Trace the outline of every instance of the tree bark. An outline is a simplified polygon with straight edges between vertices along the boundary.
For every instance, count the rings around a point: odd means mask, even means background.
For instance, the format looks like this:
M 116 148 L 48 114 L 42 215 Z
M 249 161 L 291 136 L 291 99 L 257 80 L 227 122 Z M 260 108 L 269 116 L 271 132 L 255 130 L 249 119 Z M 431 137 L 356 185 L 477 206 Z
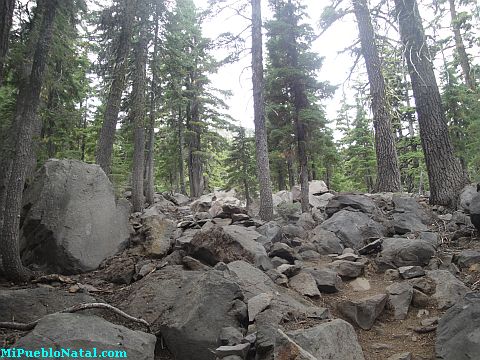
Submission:
M 184 169 L 184 135 L 182 109 L 180 105 L 178 115 L 178 151 L 179 149 L 178 156 L 178 170 L 180 186 L 180 193 L 186 195 L 186 189 Z
M 40 95 L 45 76 L 47 60 L 52 41 L 55 17 L 59 4 L 58 0 L 43 1 L 44 10 L 39 32 L 39 36 L 35 50 L 31 72 L 28 80 L 20 85 L 15 114 L 15 122 L 18 132 L 11 164 L 11 172 L 7 184 L 4 210 L 3 215 L 3 224 L 0 234 L 0 250 L 5 274 L 11 281 L 26 281 L 30 274 L 21 261 L 19 249 L 19 230 L 23 191 L 28 170 L 34 156 L 33 136 L 38 126 L 39 119 L 37 113 L 40 102 Z
M 375 192 L 396 192 L 401 191 L 401 179 L 390 114 L 385 88 L 385 81 L 382 72 L 381 63 L 375 39 L 375 34 L 366 0 L 352 0 L 355 14 L 359 31 L 362 53 L 365 60 L 370 87 L 370 92 L 372 99 L 373 122 L 375 130 L 375 144 L 377 164 L 377 179 L 375 187 Z
M 122 96 L 125 87 L 125 83 L 131 39 L 137 1 L 133 0 L 124 0 L 124 10 L 122 26 L 119 38 L 119 43 L 116 52 L 116 57 L 114 66 L 111 73 L 112 80 L 107 97 L 104 119 L 99 135 L 96 152 L 96 162 L 109 176 L 111 169 L 110 169 L 117 122 L 121 104 Z
M 307 144 L 306 127 L 302 118 L 304 110 L 308 109 L 309 103 L 306 91 L 305 80 L 296 74 L 290 81 L 290 90 L 292 94 L 295 111 L 294 112 L 294 120 L 297 145 L 297 153 L 300 170 L 301 202 L 302 213 L 310 211 L 309 194 L 308 167 L 308 161 L 306 148 Z M 299 65 L 299 54 L 297 40 L 295 33 L 293 31 L 288 34 L 287 55 L 290 61 L 290 65 L 293 69 L 297 69 Z M 293 3 L 289 0 L 287 10 L 289 13 L 287 18 L 290 26 L 293 30 L 298 26 L 296 17 L 293 11 Z
M 146 4 L 144 0 L 140 0 L 136 3 L 142 8 L 139 12 L 140 14 L 138 21 L 139 28 L 139 36 L 135 48 L 134 55 L 135 59 L 133 73 L 134 75 L 132 89 L 132 103 L 131 108 L 134 131 L 134 148 L 132 178 L 132 194 L 133 212 L 139 212 L 143 211 L 145 202 L 144 191 L 144 176 L 145 154 L 145 126 L 146 104 L 146 68 L 147 46 L 148 41 L 147 36 L 147 23 Z
M 12 25 L 13 14 L 15 5 L 15 0 L 3 0 L 0 4 L 0 86 L 2 86 L 4 81 L 4 69 L 6 57 L 8 51 L 10 30 Z
M 252 14 L 252 76 L 254 109 L 254 118 L 257 166 L 257 172 L 259 184 L 260 202 L 260 208 L 259 215 L 262 220 L 268 221 L 273 219 L 273 206 L 272 189 L 270 175 L 270 168 L 268 154 L 267 134 L 265 123 L 264 79 L 263 68 L 262 18 L 261 9 L 261 0 L 251 0 Z
M 475 79 L 472 75 L 471 70 L 470 63 L 465 47 L 461 33 L 461 28 L 459 23 L 455 4 L 455 0 L 449 0 L 449 3 L 451 18 L 452 29 L 454 34 L 455 45 L 464 77 L 466 86 L 472 90 L 476 89 Z
M 463 171 L 459 161 L 455 158 L 448 130 L 445 114 L 442 108 L 440 93 L 438 88 L 428 47 L 425 40 L 425 35 L 416 0 L 395 0 L 395 5 L 399 21 L 402 42 L 404 46 L 408 69 L 412 83 L 420 131 L 420 136 L 425 159 L 430 187 L 430 203 L 447 206 L 452 208 L 456 207 L 459 194 L 464 185 L 468 183 L 468 177 Z
M 203 194 L 204 185 L 203 178 L 203 161 L 201 153 L 202 152 L 201 143 L 201 127 L 199 124 L 200 119 L 198 99 L 196 94 L 195 94 L 189 105 L 189 112 L 190 118 L 187 125 L 190 133 L 189 140 L 189 171 L 190 193 L 190 197 L 197 198 Z M 192 76 L 191 83 L 194 84 L 194 76 Z
M 154 20 L 155 24 L 154 37 L 154 47 L 152 57 L 152 66 L 151 64 L 152 77 L 150 97 L 150 107 L 148 135 L 147 153 L 146 166 L 145 187 L 146 202 L 151 205 L 154 203 L 155 181 L 154 157 L 155 141 L 155 124 L 157 103 L 159 82 L 158 79 L 158 65 L 157 63 L 159 47 L 159 9 L 157 8 Z

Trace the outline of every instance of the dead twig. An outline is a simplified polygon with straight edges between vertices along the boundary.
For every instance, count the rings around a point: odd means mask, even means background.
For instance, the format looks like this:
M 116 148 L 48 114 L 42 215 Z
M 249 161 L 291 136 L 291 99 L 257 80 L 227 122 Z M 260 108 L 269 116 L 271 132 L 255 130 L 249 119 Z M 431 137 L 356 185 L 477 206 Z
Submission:
M 58 312 L 56 313 L 73 313 L 84 310 L 93 309 L 105 309 L 110 311 L 131 321 L 144 325 L 150 332 L 150 324 L 146 320 L 137 318 L 132 316 L 113 306 L 105 303 L 85 303 L 76 305 Z M 0 322 L 0 328 L 10 329 L 15 330 L 27 331 L 31 330 L 36 326 L 40 319 L 27 323 L 7 322 Z

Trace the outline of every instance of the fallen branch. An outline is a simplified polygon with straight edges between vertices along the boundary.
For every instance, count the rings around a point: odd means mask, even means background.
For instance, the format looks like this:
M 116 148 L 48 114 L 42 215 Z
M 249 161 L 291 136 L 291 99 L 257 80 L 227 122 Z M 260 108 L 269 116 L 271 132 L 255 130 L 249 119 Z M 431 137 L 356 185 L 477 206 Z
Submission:
M 413 329 L 415 333 L 423 334 L 435 331 L 437 328 L 436 324 L 431 326 L 429 326 L 417 328 Z
M 106 309 L 129 320 L 146 326 L 149 331 L 150 329 L 150 324 L 146 320 L 137 318 L 134 317 L 111 305 L 104 303 L 87 303 L 76 305 L 58 312 L 56 313 L 73 313 L 84 310 L 101 308 L 99 309 Z M 0 328 L 10 329 L 15 330 L 27 331 L 31 330 L 36 326 L 40 319 L 38 319 L 29 323 L 5 322 L 0 322 Z

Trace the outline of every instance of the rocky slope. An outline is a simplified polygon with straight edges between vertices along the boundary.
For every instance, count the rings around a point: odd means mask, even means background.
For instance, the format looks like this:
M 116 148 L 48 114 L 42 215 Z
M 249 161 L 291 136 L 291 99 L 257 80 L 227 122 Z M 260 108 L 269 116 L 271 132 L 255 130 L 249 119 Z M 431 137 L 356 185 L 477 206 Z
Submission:
M 106 259 L 97 270 L 81 274 L 51 278 L 34 285 L 14 287 L 6 283 L 0 284 L 0 321 L 30 321 L 43 318 L 31 333 L 0 329 L 0 336 L 6 346 L 96 346 L 102 349 L 127 349 L 130 359 L 176 359 L 180 360 L 301 359 L 472 359 L 480 353 L 480 341 L 477 333 L 480 326 L 480 245 L 467 213 L 473 194 L 463 193 L 461 211 L 450 212 L 441 207 L 429 207 L 426 199 L 404 194 L 334 194 L 318 181 L 310 195 L 312 214 L 299 214 L 294 203 L 297 191 L 276 193 L 274 202 L 280 205 L 278 219 L 265 223 L 250 216 L 233 193 L 219 192 L 207 195 L 193 202 L 179 194 L 157 194 L 155 203 L 142 213 L 132 214 L 130 222 L 135 231 L 126 250 Z M 146 320 L 150 325 L 149 329 L 102 310 L 73 314 L 51 314 L 73 304 L 94 301 L 107 302 L 135 317 Z M 129 340 L 118 344 L 118 336 Z

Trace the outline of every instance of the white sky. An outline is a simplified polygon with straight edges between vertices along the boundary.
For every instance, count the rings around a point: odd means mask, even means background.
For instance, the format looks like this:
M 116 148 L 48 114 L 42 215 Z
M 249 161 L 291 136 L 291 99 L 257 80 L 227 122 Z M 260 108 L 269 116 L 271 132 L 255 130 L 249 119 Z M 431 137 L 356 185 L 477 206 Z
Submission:
M 319 73 L 319 81 L 329 81 L 334 85 L 341 85 L 348 76 L 349 70 L 353 61 L 348 54 L 338 55 L 338 52 L 352 44 L 357 35 L 357 28 L 352 16 L 347 16 L 347 20 L 343 20 L 327 31 L 324 35 L 314 42 L 312 50 L 325 58 L 323 67 Z M 232 90 L 234 95 L 226 101 L 230 108 L 229 113 L 243 125 L 248 128 L 253 128 L 253 107 L 251 73 L 251 55 L 247 52 L 244 58 L 237 63 L 223 66 L 218 73 L 211 76 L 213 86 L 218 88 Z M 214 38 L 221 33 L 229 31 L 233 33 L 240 32 L 248 25 L 248 21 L 240 16 L 225 12 L 221 15 L 204 23 L 204 36 Z M 317 24 L 323 9 L 330 1 L 310 0 L 303 0 L 311 19 L 307 19 L 317 33 L 319 32 Z M 339 102 L 342 96 L 342 87 L 340 86 L 333 99 L 329 99 L 325 101 L 328 118 L 333 120 L 339 107 Z M 267 0 L 263 0 L 263 21 L 268 20 L 271 14 L 267 7 Z M 208 0 L 194 0 L 198 8 L 205 8 L 208 4 Z M 250 47 L 251 38 L 247 38 L 246 46 Z M 221 57 L 224 51 L 217 51 L 216 56 Z M 247 12 L 250 17 L 251 6 L 247 6 Z M 250 35 L 251 29 L 244 33 Z

